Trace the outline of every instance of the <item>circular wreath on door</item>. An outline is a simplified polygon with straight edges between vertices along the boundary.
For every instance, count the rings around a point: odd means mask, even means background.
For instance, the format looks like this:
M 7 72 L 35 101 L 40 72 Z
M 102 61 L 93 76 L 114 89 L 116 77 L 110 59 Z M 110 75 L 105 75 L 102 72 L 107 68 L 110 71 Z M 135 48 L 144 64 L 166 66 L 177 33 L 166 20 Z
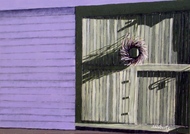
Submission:
M 132 64 L 134 64 L 134 65 L 142 63 L 146 58 L 147 60 L 148 55 L 147 50 L 147 48 L 144 41 L 139 38 L 136 38 L 134 39 L 130 37 L 130 34 L 126 34 L 126 36 L 123 41 L 122 44 L 122 46 L 120 50 L 121 60 L 122 61 L 124 65 L 129 66 Z

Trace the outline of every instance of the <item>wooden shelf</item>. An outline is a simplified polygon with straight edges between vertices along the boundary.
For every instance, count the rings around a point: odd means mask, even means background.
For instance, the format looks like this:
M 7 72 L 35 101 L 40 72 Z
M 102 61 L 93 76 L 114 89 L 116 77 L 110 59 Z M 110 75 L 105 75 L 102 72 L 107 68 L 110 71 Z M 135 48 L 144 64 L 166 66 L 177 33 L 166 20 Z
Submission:
M 180 126 L 162 126 L 164 127 L 157 125 L 159 126 L 147 125 L 140 125 L 124 124 L 100 124 L 96 123 L 98 124 L 90 123 L 76 123 L 75 125 L 78 127 L 97 128 L 112 129 L 128 130 L 144 131 L 160 132 L 170 132 L 175 130 L 178 129 L 183 128 Z
M 144 64 L 142 65 L 137 65 L 136 68 L 137 66 L 137 71 L 169 71 L 184 72 L 190 72 L 190 64 Z

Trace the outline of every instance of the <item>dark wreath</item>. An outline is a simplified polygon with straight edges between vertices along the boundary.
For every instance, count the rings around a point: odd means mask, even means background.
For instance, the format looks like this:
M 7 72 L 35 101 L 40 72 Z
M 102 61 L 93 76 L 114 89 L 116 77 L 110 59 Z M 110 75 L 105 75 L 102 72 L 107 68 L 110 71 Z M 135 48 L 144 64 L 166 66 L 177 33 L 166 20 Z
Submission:
M 146 58 L 147 60 L 148 55 L 147 52 L 147 48 L 144 41 L 139 38 L 132 39 L 128 33 L 122 43 L 122 46 L 120 50 L 121 60 L 122 61 L 124 65 L 130 66 L 132 64 L 136 65 L 137 64 L 142 63 Z M 135 50 L 137 51 L 137 55 L 135 56 L 134 57 L 131 53 L 131 51 L 134 51 Z

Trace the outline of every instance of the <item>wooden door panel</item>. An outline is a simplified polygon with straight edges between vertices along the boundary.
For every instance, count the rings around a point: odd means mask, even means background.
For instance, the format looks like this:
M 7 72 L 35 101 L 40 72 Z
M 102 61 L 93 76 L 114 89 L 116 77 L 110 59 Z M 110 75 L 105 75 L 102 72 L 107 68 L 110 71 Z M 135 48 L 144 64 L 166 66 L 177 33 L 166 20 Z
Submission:
M 173 72 L 161 72 L 147 71 L 143 71 L 138 73 L 139 89 L 139 97 L 138 106 L 139 104 L 138 111 L 138 123 L 143 124 L 147 124 L 158 125 L 162 124 L 163 125 L 175 125 L 175 111 L 174 113 L 176 106 L 176 83 L 177 73 Z

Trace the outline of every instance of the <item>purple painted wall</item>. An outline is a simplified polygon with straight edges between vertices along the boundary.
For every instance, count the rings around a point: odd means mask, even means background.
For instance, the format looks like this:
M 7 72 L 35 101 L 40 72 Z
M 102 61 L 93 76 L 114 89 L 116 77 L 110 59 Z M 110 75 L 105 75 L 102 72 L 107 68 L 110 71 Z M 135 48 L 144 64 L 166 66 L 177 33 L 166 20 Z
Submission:
M 47 0 L 15 0 L 10 2 L 9 0 L 1 0 L 0 9 L 1 10 L 6 10 L 21 9 L 25 9 L 40 8 L 44 8 L 61 7 L 71 7 L 80 6 L 95 5 L 112 4 L 130 3 L 145 2 L 150 2 L 167 1 L 174 1 L 172 0 L 93 0 L 95 1 L 89 0 L 48 0 L 48 3 Z
M 10 11 L 1 11 L 0 14 L 0 87 L 0 127 L 10 128 L 30 128 L 53 129 L 75 129 L 75 21 L 74 8 L 55 8 L 53 9 L 41 9 L 29 11 L 28 10 Z

